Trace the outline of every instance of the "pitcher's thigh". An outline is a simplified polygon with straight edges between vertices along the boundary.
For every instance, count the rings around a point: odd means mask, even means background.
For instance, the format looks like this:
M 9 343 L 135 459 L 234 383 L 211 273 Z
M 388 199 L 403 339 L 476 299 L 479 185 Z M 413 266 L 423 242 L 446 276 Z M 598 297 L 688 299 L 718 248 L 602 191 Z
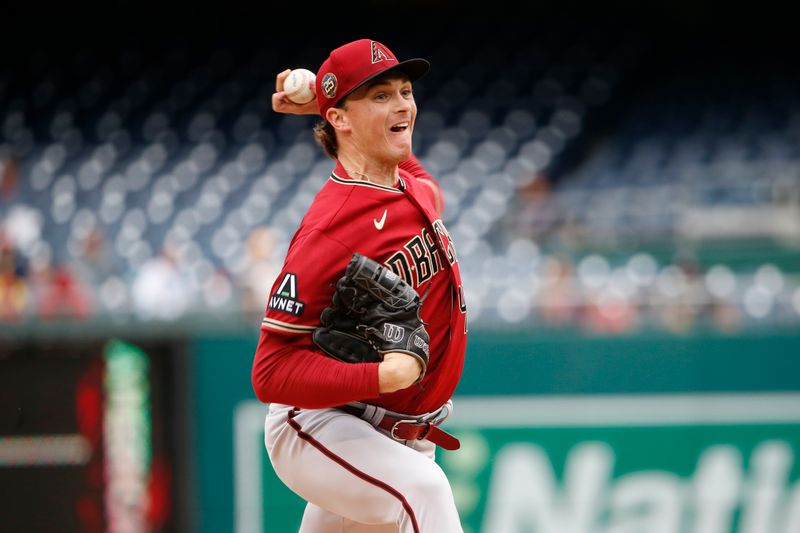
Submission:
M 408 524 L 411 532 L 416 529 L 422 519 L 436 521 L 442 514 L 451 522 L 458 519 L 448 481 L 440 467 L 432 460 L 418 452 L 385 436 L 365 421 L 344 413 L 317 417 L 312 410 L 306 417 L 301 411 L 291 422 L 295 440 L 273 448 L 272 458 L 277 474 L 294 491 L 309 502 L 334 514 L 361 524 Z M 440 531 L 456 531 L 449 527 Z

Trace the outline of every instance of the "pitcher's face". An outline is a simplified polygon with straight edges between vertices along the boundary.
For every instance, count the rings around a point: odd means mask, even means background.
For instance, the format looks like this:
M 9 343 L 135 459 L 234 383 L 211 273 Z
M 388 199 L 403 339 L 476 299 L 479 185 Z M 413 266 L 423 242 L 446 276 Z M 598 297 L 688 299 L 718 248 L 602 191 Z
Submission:
M 413 94 L 412 85 L 405 75 L 396 73 L 367 84 L 348 96 L 346 108 L 352 127 L 351 140 L 361 152 L 381 161 L 391 160 L 397 163 L 410 157 L 412 149 L 412 135 L 417 109 Z

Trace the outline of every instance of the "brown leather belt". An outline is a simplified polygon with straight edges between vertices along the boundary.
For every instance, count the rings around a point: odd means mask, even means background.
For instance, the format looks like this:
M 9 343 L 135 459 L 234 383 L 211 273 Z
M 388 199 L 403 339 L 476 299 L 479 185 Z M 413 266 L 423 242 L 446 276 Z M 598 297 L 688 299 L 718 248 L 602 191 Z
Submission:
M 428 440 L 447 450 L 456 450 L 460 448 L 460 443 L 457 438 L 441 429 L 432 422 L 413 418 L 400 418 L 385 413 L 377 426 L 387 431 L 396 440 L 402 441 L 409 440 Z M 348 405 L 341 405 L 336 408 L 361 418 L 364 413 L 364 408 Z

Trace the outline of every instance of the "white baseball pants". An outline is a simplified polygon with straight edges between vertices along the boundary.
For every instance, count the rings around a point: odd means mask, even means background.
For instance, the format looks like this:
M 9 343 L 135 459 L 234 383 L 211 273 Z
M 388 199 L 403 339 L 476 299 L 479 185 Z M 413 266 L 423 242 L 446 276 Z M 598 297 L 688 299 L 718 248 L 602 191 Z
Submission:
M 398 442 L 365 420 L 336 409 L 295 410 L 290 406 L 271 403 L 265 423 L 265 443 L 270 460 L 277 475 L 290 489 L 308 502 L 299 533 L 461 533 L 462 529 L 449 483 L 444 473 L 434 459 L 436 445 L 426 440 Z

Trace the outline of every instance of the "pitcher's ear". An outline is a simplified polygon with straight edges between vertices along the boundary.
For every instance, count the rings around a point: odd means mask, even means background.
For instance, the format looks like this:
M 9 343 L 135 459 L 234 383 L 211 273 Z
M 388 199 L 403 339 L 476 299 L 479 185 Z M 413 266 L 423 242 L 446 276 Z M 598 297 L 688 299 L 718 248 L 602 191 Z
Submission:
M 347 114 L 343 109 L 332 107 L 327 110 L 326 114 L 326 118 L 333 128 L 340 131 L 351 131 L 351 126 L 349 118 Z

